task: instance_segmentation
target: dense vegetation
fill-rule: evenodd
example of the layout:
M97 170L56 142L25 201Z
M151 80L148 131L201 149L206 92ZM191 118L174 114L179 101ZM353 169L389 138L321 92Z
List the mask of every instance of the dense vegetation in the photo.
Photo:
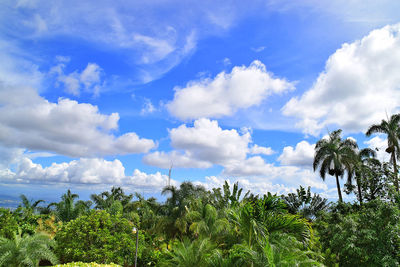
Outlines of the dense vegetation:
M138 266L344 266L398 266L400 262L400 200L397 170L397 162L400 156L399 140L400 136L400 115L394 115L389 119L368 129L367 136L377 132L387 134L390 162L381 162L376 158L375 151L370 149L359 149L354 139L341 139L341 130L334 131L316 144L313 168L320 173L322 179L332 176L336 181L339 202L330 203L319 195L310 193L310 188L300 187L297 192L280 196L269 193L258 195L243 191L237 184L229 185L226 181L222 188L215 188L210 191L186 181L178 187L171 186L165 187L162 193L166 196L166 201L162 203L153 198L146 199L140 194L128 195L119 187L91 196L91 201L82 201L69 190L62 196L60 202L45 205L42 200L30 201L22 194L21 205L16 210L0 209L0 266L33 266L75 262L77 266L87 266L83 263L118 264L122 266L133 266L135 259L136 241L138 237ZM345 177L344 192L356 194L357 200L351 203L343 202L340 180ZM138 236L133 232L133 228L138 229Z

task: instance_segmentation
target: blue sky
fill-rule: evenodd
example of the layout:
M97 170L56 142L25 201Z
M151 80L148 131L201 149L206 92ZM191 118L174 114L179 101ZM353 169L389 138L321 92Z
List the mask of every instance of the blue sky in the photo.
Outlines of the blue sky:
M168 168L173 164L172 183L177 185L186 179L210 188L221 185L225 178L257 193L288 193L303 185L333 200L337 193L333 179L322 180L312 170L313 145L329 131L342 127L345 136L355 138L361 147L382 148L385 143L385 136L364 137L363 133L368 126L399 110L400 82L400 18L398 1L302 1L167 1L97 1L93 4L80 1L22 1L3 1L0 5L0 125L0 184L4 198L26 193L33 198L56 198L68 188L75 190L84 198L91 192L105 190L114 185L124 187L129 193L134 191L157 196L167 181ZM380 159L387 160L387 155L379 153Z

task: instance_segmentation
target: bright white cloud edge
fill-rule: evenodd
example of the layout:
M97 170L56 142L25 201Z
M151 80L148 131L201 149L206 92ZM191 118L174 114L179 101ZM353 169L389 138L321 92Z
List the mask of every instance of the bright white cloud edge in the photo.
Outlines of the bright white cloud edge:
M346 43L329 57L324 70L319 76L314 85L300 97L294 97L281 109L286 116L293 116L299 119L297 126L302 129L305 134L319 135L322 129L331 125L341 128L349 132L364 132L369 126L386 118L386 114L398 113L400 106L400 77L397 70L400 69L400 24L383 27L373 31L363 38L352 43Z
M207 78L196 81L191 81L183 88L176 87L173 100L166 104L167 109L171 115L183 120L197 119L202 117L217 118L233 115L238 110L260 105L267 97L273 94L278 94L289 91L294 89L294 85L284 79L275 78L272 73L268 72L265 65L261 62L255 59L248 67L244 66L237 66L232 69L231 73L220 72L214 79Z

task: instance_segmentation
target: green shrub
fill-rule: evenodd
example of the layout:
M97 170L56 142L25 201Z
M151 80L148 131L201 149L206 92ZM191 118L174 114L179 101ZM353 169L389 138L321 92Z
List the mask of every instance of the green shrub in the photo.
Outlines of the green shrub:
M107 264L99 264L94 262L90 263L78 262L74 262L70 263L57 265L52 266L55 267L120 267L120 265L114 264L113 263Z
M89 262L127 264L133 264L134 260L136 236L132 232L133 224L119 215L111 215L105 211L92 211L88 214L80 217L64 225L57 233L55 239L57 243L56 251L61 261L64 262L78 261ZM138 257L140 257L143 246L143 235L139 234L139 246Z
M18 230L18 223L16 219L14 217L12 213L9 209L1 208L0 209L0 237L4 237L10 239L14 237L14 232L15 234Z

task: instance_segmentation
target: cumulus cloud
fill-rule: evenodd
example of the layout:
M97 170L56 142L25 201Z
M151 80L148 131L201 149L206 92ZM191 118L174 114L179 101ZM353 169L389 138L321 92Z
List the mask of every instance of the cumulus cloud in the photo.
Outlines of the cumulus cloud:
M63 84L67 93L77 96L79 96L83 88L85 91L93 93L95 96L99 95L102 84L103 86L102 75L103 71L101 67L95 63L88 63L85 69L81 72L77 71L77 70L69 74L65 74L64 70L66 66L65 62L67 62L64 57L57 57L57 60L60 60L60 63L52 68L50 71L51 74L57 74L57 82Z
M235 66L230 73L221 72L213 79L206 78L199 81L191 81L183 88L175 88L174 98L171 102L167 103L167 109L172 115L182 120L195 119L203 117L211 117L215 118L232 115L238 110L247 108L258 105L270 95L285 92L294 89L293 84L283 79L273 77L271 73L267 72L265 65L256 59L249 67L241 66Z
M113 134L118 128L119 115L115 112L109 115L101 114L96 106L67 99L60 98L57 103L50 102L38 95L36 91L29 88L9 87L0 84L0 144L4 146L28 149L34 151L46 151L74 157L85 156L110 155L147 152L156 145L152 140L140 138L135 133L131 132L118 136Z
M273 148L267 147L258 146L256 143L255 145L251 147L250 152L252 154L256 154L271 155L275 153L276 152L271 149Z
M262 157L258 156L254 156L244 160L240 160L232 161L225 165L223 172L224 175L233 176L245 177L246 176L269 176L274 169L274 165L266 163Z
M325 70L321 73L313 86L300 97L294 97L281 109L285 115L298 117L300 121L296 124L307 134L318 135L323 127L330 125L335 125L349 132L356 132L365 131L371 124L380 122L386 116L385 112L394 113L398 111L400 106L398 99L400 98L400 77L398 73L400 66L400 23L372 31L365 37L352 43L346 43L331 56L326 63Z
M26 157L21 157L18 161L14 169L4 168L0 168L0 181L4 183L21 183L30 184L34 183L45 184L100 185L107 185L128 186L133 190L139 190L153 193L158 191L168 184L168 176L159 172L152 173L148 173L135 169L131 175L126 175L124 165L117 159L110 161L98 158L82 158L78 160L73 160L69 162L54 163L47 167L35 163L30 159ZM205 177L205 181L191 181L195 184L203 185L208 189L215 187L221 187L226 179L231 186L235 182L239 182L239 185L245 189L257 194L263 194L269 192L281 194L292 192L300 185L310 185L317 190L325 190L329 187L320 178L316 177L313 173L296 168L288 168L277 168L274 176L247 177L231 178L223 178L223 176L215 176ZM179 182L173 179L170 180L171 185L179 186ZM279 177L282 175L286 175L284 181Z
M246 156L249 151L249 143L251 143L251 137L250 133L239 134L235 129L227 130L223 130L216 121L203 118L195 121L193 127L189 127L184 124L169 131L169 136L171 140L171 144L177 151L168 153L156 152L149 154L144 157L144 162L148 164L164 168L169 167L172 163L177 167L210 167L214 164L222 165L224 166L230 162L235 161L245 160Z
M308 166L312 166L314 156L315 152L315 144L310 144L306 141L303 140L297 144L295 148L291 147L293 146L288 146L284 147L282 154L279 156L278 161L283 165L287 165Z
M172 151L168 153L161 151L161 152L157 151L146 155L143 158L143 162L146 164L155 166L166 169L170 168L172 166L183 168L208 168L212 167L212 163L208 161L199 160L192 156L190 152L184 152Z
M191 168L207 168L217 165L222 166L223 169L218 180L223 182L222 177L235 177L253 186L250 188L254 189L259 188L254 192L261 192L258 190L265 190L275 192L290 187L297 188L300 184L304 186L308 183L317 189L324 189L328 186L312 171L310 166L277 166L272 163L268 163L259 155L253 156L249 156L255 154L270 154L272 149L255 145L251 146L252 141L250 131L243 131L240 133L233 129L229 130L225 130L220 127L217 121L202 118L195 121L192 128L184 124L169 131L171 141L171 145L175 150L168 152L162 152L158 151L145 155L143 159L144 163L162 168L167 169L173 165L174 167ZM296 149L298 155L302 149L300 144L300 148ZM280 184L279 189L273 184Z
M277 173L281 174L273 177L269 176L251 177L240 177L226 178L226 176L212 176L206 177L204 182L195 182L204 186L208 189L222 187L222 186L226 180L231 187L234 183L238 182L239 186L243 188L245 192L248 190L253 193L258 194L265 194L268 192L280 194L287 194L295 191L300 185L305 186L311 186L315 192L315 190L319 191L323 190L325 191L331 188L335 189L334 184L329 181L325 182L311 171L298 168L277 167ZM287 178L283 180L278 176L283 174ZM336 194L329 197L337 198Z
M24 157L19 160L15 171L3 167L0 171L0 181L11 183L57 183L103 185L105 184L114 185L129 186L134 189L147 190L153 192L160 190L168 183L168 176L157 172L153 174L148 174L137 169L135 169L132 175L126 175L124 165L117 159L110 161L98 158L82 158L78 160L74 160L69 162L57 163L52 163L49 167L44 167L39 164L33 163L31 159ZM178 185L177 181L171 179L171 185Z

